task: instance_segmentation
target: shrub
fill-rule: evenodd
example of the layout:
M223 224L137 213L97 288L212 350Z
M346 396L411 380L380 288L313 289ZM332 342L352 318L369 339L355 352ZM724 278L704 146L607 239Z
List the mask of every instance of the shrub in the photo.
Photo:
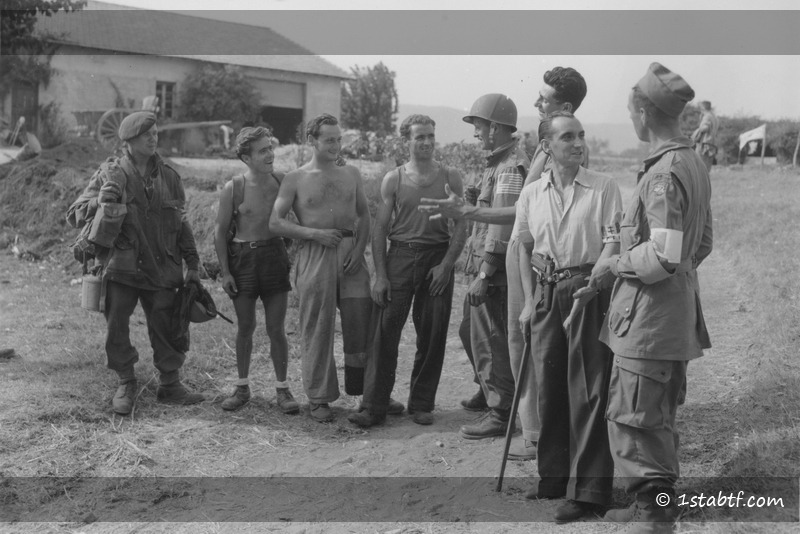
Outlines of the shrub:
M41 119L39 131L40 135L40 142L43 148L52 148L65 142L68 136L69 127L61 112L60 106L55 100L43 106L40 106L39 114Z

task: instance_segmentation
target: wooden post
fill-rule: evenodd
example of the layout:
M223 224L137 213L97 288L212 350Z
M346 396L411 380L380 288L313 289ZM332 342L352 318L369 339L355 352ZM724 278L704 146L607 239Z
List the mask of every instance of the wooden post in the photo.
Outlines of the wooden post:
M798 137L793 156L792 165L794 167L796 167L797 163L798 151L800 151L800 132L798 132Z
M764 164L764 160L767 137L766 132L766 128L765 126L764 137L762 141L761 162L761 166L765 165Z

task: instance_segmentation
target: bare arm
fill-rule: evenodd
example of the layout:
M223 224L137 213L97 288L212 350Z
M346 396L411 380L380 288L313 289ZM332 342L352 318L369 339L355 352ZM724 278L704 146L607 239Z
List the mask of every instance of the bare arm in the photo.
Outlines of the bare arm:
M389 229L389 225L395 201L395 195L399 173L394 170L387 173L381 182L381 202L378 207L372 238L372 252L375 269L376 279L372 289L372 297L375 303L382 307L386 307L387 301L391 301L391 290L386 271L386 239Z
M358 219L356 230L356 242L354 248L347 254L343 265L345 274L352 274L357 272L362 263L364 251L369 240L370 222L370 214L361 176L357 169L353 167L354 176L356 181L356 212Z
M232 198L233 182L229 181L224 187L220 194L217 218L215 225L214 241L215 249L221 271L223 288L228 295L232 297L235 296L238 290L229 269L228 254L228 246L227 239L232 221L233 213Z

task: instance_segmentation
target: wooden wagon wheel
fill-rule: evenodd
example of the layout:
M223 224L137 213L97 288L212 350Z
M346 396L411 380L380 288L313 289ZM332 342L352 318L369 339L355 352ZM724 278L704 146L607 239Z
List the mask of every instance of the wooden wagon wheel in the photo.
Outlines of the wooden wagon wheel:
M118 131L120 124L125 117L131 113L131 110L117 108L106 111L98 121L96 131L96 138L107 150L114 150L120 142L118 135Z

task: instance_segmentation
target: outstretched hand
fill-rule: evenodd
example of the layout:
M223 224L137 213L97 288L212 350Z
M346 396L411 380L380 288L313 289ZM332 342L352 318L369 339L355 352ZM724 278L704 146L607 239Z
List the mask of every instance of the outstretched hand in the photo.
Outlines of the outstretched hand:
M449 196L445 199L421 198L418 208L420 212L429 214L431 221L443 217L457 220L463 218L469 208L462 197L452 191L449 184L445 184L445 193Z

